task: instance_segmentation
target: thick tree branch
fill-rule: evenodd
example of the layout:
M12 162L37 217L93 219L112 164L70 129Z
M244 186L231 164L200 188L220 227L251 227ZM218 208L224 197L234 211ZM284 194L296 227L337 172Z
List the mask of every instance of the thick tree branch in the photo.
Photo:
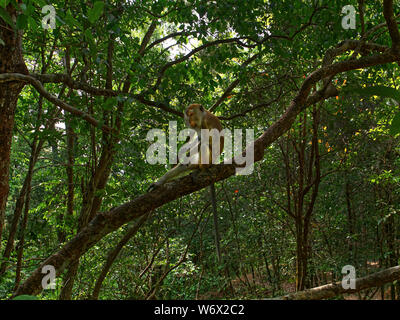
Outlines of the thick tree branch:
M301 291L295 293L291 293L282 297L277 298L277 300L317 300L331 298L335 297L341 294L346 294L355 293L360 291L366 289L374 287L379 287L383 285L400 279L400 266L395 266L367 276L360 278L355 279L355 289L344 289L341 281L331 284L329 284Z

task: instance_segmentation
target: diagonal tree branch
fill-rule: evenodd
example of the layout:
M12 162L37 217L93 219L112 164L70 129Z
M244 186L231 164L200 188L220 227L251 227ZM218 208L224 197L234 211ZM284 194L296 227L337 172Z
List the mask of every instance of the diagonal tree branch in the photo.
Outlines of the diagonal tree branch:
M133 97L140 102L146 105L152 106L167 112L178 116L183 118L183 112L178 111L169 107L169 106L163 103L150 100L147 99L141 95L134 95Z
M174 32L163 37L153 42L146 47L146 51L150 50L150 49L159 44L169 39L179 36L186 36L199 33L197 31L189 32L183 31L179 31L181 32Z
M140 47L138 53L141 56L143 56L149 42L157 26L157 20L153 20L146 33L142 40L141 46Z
M345 289L342 285L341 281L301 291L295 293L291 293L282 297L277 298L277 300L319 300L323 299L332 298L341 294L355 293L365 289L375 287L379 287L387 283L395 281L400 279L400 266L396 266L380 271L364 277L355 279L355 289Z
M281 89L277 97L266 102L258 104L240 113L231 116L225 117L223 116L217 117L221 120L230 120L246 115L246 114L258 109L267 107L274 103L278 102L282 96L282 89Z
M366 39L375 32L381 28L387 26L386 20L385 22L379 24L373 27L366 31L364 37L361 39ZM397 21L398 18L400 18L400 14L399 14L395 16L396 22L398 25L400 22Z

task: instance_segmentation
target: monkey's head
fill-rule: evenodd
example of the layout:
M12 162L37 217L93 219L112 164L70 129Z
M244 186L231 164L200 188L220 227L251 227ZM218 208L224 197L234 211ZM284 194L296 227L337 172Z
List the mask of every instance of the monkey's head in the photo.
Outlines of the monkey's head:
M194 129L198 129L202 127L202 124L203 120L205 111L204 107L200 104L190 104L185 111L184 116L185 124L190 128Z

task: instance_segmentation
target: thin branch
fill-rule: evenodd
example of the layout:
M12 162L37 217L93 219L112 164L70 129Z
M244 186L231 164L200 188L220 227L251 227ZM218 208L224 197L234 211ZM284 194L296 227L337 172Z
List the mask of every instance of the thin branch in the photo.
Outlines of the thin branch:
M364 38L365 32L364 12L364 0L358 0L358 6L360 18L361 30L361 38Z
M251 112L260 108L264 108L269 106L274 103L278 102L282 96L282 87L277 97L267 102L258 104L253 107L242 112L241 113L226 117L222 116L218 118L221 120L232 120L232 119L246 115L246 114Z
M192 51L178 59L169 62L162 67L159 72L158 75L156 82L150 91L156 91L159 86L164 75L167 69L177 64L184 62L197 53L209 47L218 45L223 44L227 44L236 42L241 39L239 38L231 38L227 39L221 39L209 42L202 45L192 50Z
M112 133L113 129L103 124L103 125L97 120L88 114L81 110L75 108L71 106L65 102L57 98L46 91L41 82L34 78L30 76L16 73L6 73L4 74L0 74L0 82L2 82L1 80L8 82L9 81L21 81L26 82L30 84L44 97L51 102L65 111L80 117L92 125L99 128L104 131Z
M90 86L83 82L73 80L71 76L67 74L60 73L56 74L30 74L31 77L34 78L42 83L62 83L66 85L70 88L76 90L81 90L92 95L97 96L105 96L107 97L112 96L116 96L124 93L121 91L117 91L106 89L99 88Z
M142 94L135 94L127 93L126 90L118 91L113 90L109 89L104 89L93 87L88 85L83 82L76 81L71 78L68 74L31 74L30 77L35 79L43 83L62 83L68 86L69 88L77 90L81 90L95 96L114 97L119 96L124 96L133 98L138 101L146 105L155 107L162 110L178 116L183 117L183 113L173 109L169 107L165 104L161 102L154 101L146 99ZM0 82L11 81L16 80L9 76L10 73L6 74L0 74ZM12 74L18 76L24 76L21 74Z
M144 215L128 230L124 236L113 249L109 252L105 263L104 264L100 274L95 284L92 295L91 299L98 299L99 294L102 286L102 284L108 273L116 258L123 248L133 236L135 236L138 231L141 227L151 215L152 211L150 211Z
M163 37L157 40L156 40L146 47L146 51L150 50L150 49L159 44L169 39L179 36L184 36L196 34L198 33L197 31L189 32L183 31L179 31L181 32L174 32Z
M367 31L365 33L364 37L365 39L369 37L371 34L384 27L387 26L386 20L385 22L379 24L373 27ZM398 19L400 16L400 14L396 15L395 19ZM398 25L400 22L398 21L397 22Z
M237 79L230 84L222 95L214 104L209 110L211 112L217 108L229 95L235 87L239 84L240 81L241 80ZM261 55L259 53L254 55L245 61L240 67L243 68L250 64L252 62Z
M183 112L178 111L169 107L169 106L163 103L150 100L149 100L145 98L141 95L134 95L134 98L140 102L146 105L152 106L162 110L178 116L183 118Z

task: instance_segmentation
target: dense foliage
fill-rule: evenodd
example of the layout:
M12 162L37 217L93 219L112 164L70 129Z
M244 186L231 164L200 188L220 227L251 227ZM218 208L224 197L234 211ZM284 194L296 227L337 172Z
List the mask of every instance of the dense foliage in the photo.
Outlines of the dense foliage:
M177 0L95 1L42 0L4 1L0 2L0 27L23 33L22 46L23 58L31 77L41 82L46 92L95 120L95 124L76 112L70 112L44 95L29 79L18 97L13 129L9 176L9 189L3 234L1 238L0 297L6 299L49 257L71 241L100 212L106 212L145 193L149 185L171 167L163 164L151 165L146 162L147 132L154 127L168 131L169 121L178 121L179 130L184 127L182 113L191 102L201 103L220 117L225 128L253 128L256 138L279 119L312 73L321 67L329 49L336 48L345 40L359 41L358 46L334 56L330 64L361 59L380 52L364 45L389 46L393 43L384 19L382 1L241 0L237 1ZM339 72L327 80L338 90L303 109L289 129L265 149L264 158L255 163L252 175L231 177L216 183L218 234L221 259L217 256L215 225L208 187L178 198L106 234L76 259L67 260L57 277L55 290L44 290L37 296L41 299L145 299L266 298L342 280L342 266L353 265L358 278L399 264L400 161L399 156L399 69L397 63L381 63ZM359 293L358 298L380 297L400 299L400 285L390 282L387 286ZM356 29L344 29L342 25L342 7L349 4L356 8ZM50 3L56 11L56 28L42 28L42 8ZM313 86L310 95L323 88L326 79ZM400 4L394 3L394 14L400 14ZM8 45L0 35L0 46Z

